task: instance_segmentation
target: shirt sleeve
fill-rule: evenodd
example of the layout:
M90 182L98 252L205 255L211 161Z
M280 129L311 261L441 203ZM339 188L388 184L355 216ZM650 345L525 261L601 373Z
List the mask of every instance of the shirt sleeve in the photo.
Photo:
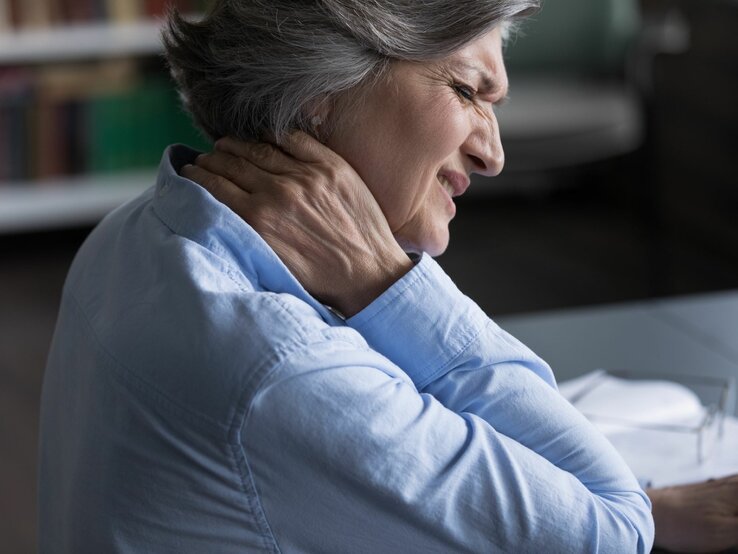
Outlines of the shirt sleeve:
M518 497L514 508L520 520L513 528L535 528L534 522L541 519L557 520L564 504L591 505L594 509L573 520L563 533L576 537L574 544L596 544L604 550L648 552L653 541L653 525L649 500L620 456L603 436L558 393L551 369L526 347L501 329L472 301L461 293L433 260L425 255L414 269L365 309L347 322L367 340L371 347L393 361L406 372L420 392L429 395L451 413L478 422L482 428L513 444L510 459L491 461L506 481L528 494ZM548 504L542 500L550 497L546 493L556 495L556 501ZM495 487L489 494L498 495L500 491Z
M282 552L368 553L401 551L411 553L549 552L553 553L644 552L650 547L650 518L647 504L630 484L627 472L596 459L611 454L586 428L568 430L568 437L582 440L568 456L585 459L598 467L581 469L590 476L589 484L556 465L517 438L509 436L472 411L455 412L430 393L421 392L384 357L369 348L360 349L344 330L333 328L287 357L262 385L253 400L241 432L244 457L273 537ZM554 397L555 391L529 372L522 372L525 385L540 385ZM522 409L508 417L527 417Z
M424 257L413 270L365 310L347 322L351 327L325 327L292 349L269 374L253 398L240 434L249 476L274 539L282 552L562 552L648 552L654 539L649 500L612 446L558 393L550 369L531 352L490 321L476 305L460 293L433 260Z

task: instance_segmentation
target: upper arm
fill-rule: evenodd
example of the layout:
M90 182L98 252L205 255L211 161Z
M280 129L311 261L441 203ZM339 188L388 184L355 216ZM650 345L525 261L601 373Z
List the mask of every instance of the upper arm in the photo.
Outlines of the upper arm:
M500 431L479 415L454 411L431 394L419 392L392 363L373 351L331 341L314 344L290 356L255 395L241 433L243 451L265 514L277 542L284 550L374 552L400 549L429 552L508 550L514 545L517 551L562 551L635 550L639 532L614 510L612 504L530 447Z

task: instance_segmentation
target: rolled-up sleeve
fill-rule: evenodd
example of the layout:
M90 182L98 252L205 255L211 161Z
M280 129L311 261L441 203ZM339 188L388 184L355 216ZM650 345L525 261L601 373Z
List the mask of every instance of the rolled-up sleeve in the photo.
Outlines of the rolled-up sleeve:
M326 328L285 357L254 398L241 433L245 459L277 545L289 552L648 552L652 546L653 526L648 499L611 445L558 394L551 370L524 346L504 332L455 287L433 260L424 256L412 271L348 323L350 328ZM363 347L356 340L356 331L367 341Z

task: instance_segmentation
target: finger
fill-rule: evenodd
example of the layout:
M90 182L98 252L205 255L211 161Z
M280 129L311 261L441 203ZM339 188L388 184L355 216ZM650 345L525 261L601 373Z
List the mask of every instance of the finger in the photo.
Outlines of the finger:
M229 180L219 175L212 173L207 170L195 165L187 164L180 171L180 175L200 185L219 201L225 204L235 211L248 200L250 194Z
M284 174L296 169L296 160L290 155L275 145L265 142L250 142L240 141L231 137L224 137L215 142L215 150L239 157L247 160L255 166L269 173L276 174Z
M245 158L220 151L213 151L209 153L199 155L196 159L196 165L208 171L213 174L221 176L235 184L245 191L250 192L258 192L264 190L274 175L258 167Z
M296 130L289 134L280 144L281 149L296 159L301 161L310 163L321 162L329 160L336 156L335 152L310 135L302 131Z

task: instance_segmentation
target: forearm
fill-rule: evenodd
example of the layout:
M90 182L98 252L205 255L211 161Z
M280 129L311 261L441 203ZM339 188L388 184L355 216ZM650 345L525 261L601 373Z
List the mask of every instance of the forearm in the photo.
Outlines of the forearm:
M313 521L322 527L320 551L372 552L394 550L400 544L411 552L645 552L650 546L649 523L621 516L643 504L640 499L590 491L579 479L551 463L474 414L453 412L429 394L418 394L399 368L372 350L353 347L346 329L332 328L324 343L313 343L308 350L295 352L279 372L271 373L244 433L252 449L251 464L260 487L284 508L283 519L271 518L274 528L300 526L309 535L301 535L298 544L306 545L315 537ZM300 509L310 499L307 513Z
M553 388L556 382L548 365L518 341L502 330L470 299L462 294L434 260L424 255L413 269L400 279L364 310L348 320L347 324L357 330L373 348L391 360L405 371L420 390L453 370L464 369L476 369L504 362L515 362L535 374Z
M550 368L532 352L493 323L478 306L458 291L432 260L425 259L381 299L349 322L367 339L371 346L397 363L411 378L418 389L431 395L455 413L475 415L506 436L562 471L575 476L597 503L602 502L614 517L629 522L643 533L643 543L648 544L653 536L649 502L630 471L612 446L571 406L558 394Z

